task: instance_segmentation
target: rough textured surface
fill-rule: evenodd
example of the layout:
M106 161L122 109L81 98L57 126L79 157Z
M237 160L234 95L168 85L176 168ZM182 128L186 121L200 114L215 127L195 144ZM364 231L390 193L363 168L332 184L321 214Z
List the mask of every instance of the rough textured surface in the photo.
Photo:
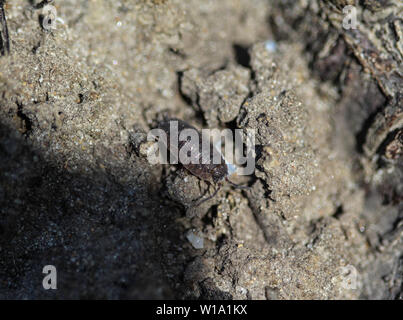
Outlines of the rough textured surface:
M0 57L0 298L110 298L309 299L402 298L403 215L402 62L403 58L402 5L398 0L379 7L376 1L266 1L262 0L182 1L178 0L98 1L55 1L58 19L54 31L41 28L41 11L34 9L35 1L16 0L5 4L12 47L10 54ZM238 179L252 188L238 191L227 184L215 197L189 213L189 204L209 190L206 184L179 167L148 164L146 134L165 113L185 120L198 127L256 129L256 170L252 176ZM46 291L42 288L42 268L52 263L58 269L58 289ZM356 4L359 26L357 30L342 29L343 5ZM357 271L356 288L348 287L347 267Z

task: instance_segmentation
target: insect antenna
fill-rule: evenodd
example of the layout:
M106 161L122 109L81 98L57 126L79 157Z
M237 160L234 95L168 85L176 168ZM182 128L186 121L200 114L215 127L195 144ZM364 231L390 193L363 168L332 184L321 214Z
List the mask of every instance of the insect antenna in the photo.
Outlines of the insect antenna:
M232 185L234 187L238 189L249 189L252 187L244 185L243 187L243 185L239 185L234 183L227 178L226 177L226 181Z

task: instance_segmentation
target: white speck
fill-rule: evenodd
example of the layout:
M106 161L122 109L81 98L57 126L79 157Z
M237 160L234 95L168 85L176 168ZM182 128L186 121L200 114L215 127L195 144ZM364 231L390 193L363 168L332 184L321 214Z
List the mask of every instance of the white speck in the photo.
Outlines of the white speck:
M203 249L204 247L204 241L203 237L201 237L195 234L194 232L190 231L189 231L186 236L186 237L188 240L192 245L195 249Z
M237 286L236 290L241 294L245 295L246 293L247 295L248 290L243 287L239 286Z
M236 172L237 171L237 167L234 165L230 163L227 163L228 173L229 176Z
M265 42L265 49L270 52L275 52L277 48L277 46L276 42L272 40L269 40Z
M117 60L113 60L113 65L117 65L118 63L118 61Z
M173 92L171 90L165 89L162 91L162 95L165 97L171 97L173 96Z
M64 25L66 24L64 20L62 18L58 17L57 17L56 21Z
M122 26L122 22L120 21L118 21L116 25L118 26L116 27L121 27Z

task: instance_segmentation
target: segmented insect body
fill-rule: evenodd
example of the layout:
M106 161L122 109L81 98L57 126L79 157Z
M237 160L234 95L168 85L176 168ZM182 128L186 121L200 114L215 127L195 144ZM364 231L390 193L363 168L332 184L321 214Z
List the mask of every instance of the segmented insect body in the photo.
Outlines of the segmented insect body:
M172 125L177 125L178 137L183 130L190 129L198 133L198 139L191 148L196 149L194 157L195 157L195 163L182 164L189 172L203 180L213 183L217 183L227 177L228 173L228 167L221 155L220 158L219 164L214 164L213 161L214 148L212 144L210 144L209 160L202 154L202 134L195 128L182 120L176 119L170 119L162 122L159 127L161 129L167 134L167 148L172 151L170 143ZM192 141L178 141L178 151L188 143Z

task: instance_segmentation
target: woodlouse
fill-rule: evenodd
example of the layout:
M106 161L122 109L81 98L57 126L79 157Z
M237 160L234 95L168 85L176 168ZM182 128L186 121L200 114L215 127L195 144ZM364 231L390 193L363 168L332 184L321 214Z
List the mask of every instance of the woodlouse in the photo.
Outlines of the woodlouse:
M202 135L199 130L182 120L174 118L166 119L159 124L159 129L162 129L165 133L167 137L166 145L167 149L171 151L172 148L170 144L171 132L171 123L177 121L177 129L178 137L183 130L188 129L195 130L198 134L199 139L196 153L197 163L191 163L183 164L178 158L177 161L186 169L195 176L205 181L210 185L216 185L214 193L210 196L200 199L193 204L192 207L198 206L214 197L218 192L222 186L222 181L225 180L235 187L243 189L250 187L244 186L239 186L228 179L230 170L227 164L220 153L220 160L218 164L213 163L214 146L210 143L210 159L204 159L201 151L202 149ZM178 151L189 141L178 141Z

